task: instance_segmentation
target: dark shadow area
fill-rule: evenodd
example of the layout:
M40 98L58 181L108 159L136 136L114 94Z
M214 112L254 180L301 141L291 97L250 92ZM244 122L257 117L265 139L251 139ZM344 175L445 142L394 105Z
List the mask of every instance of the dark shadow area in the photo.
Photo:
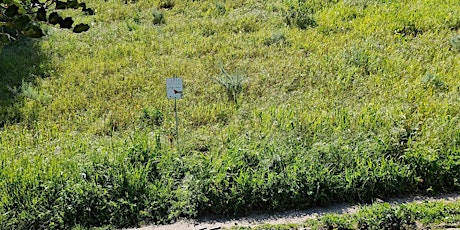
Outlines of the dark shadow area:
M0 51L0 127L21 121L21 114L20 109L22 105L23 92L28 84L33 84L37 78L46 76L47 68L45 55L40 51L39 42L38 40L24 38L6 44Z

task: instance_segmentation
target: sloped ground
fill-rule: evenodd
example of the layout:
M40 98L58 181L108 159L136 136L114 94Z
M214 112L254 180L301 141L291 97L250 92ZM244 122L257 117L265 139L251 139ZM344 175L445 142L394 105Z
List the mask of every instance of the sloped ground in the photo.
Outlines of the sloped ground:
M86 33L73 34L50 27L47 38L28 47L18 42L2 52L0 64L0 111L0 176L0 229L64 229L112 226L119 228L141 226L147 223L167 223L180 217L194 218L209 213L227 216L234 214L248 215L252 209L269 212L324 206L344 202L367 202L376 198L430 191L434 193L460 190L460 35L460 5L458 0L412 0L390 1L366 0L228 0L158 0L112 1L88 0L87 4L96 10L96 15L75 17L76 23L90 23L92 29ZM165 79L174 76L184 78L184 99L178 102L180 151L172 145L175 123L172 102L166 98ZM227 80L231 95L212 79ZM221 67L232 77L226 78ZM156 24L161 16L166 20Z

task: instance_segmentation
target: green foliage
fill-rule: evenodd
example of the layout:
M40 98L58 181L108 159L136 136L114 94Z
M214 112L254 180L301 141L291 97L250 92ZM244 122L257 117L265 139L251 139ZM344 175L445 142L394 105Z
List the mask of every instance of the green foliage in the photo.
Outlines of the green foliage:
M321 225L328 229L340 229L344 230L349 229L353 229L352 220L352 219L347 216L340 216L336 214L326 214L320 218Z
M149 125L153 125L157 127L161 127L163 125L164 119L164 115L161 111L154 109L152 110L144 108L142 111L141 120L145 123Z
M160 0L159 4L158 5L159 8L162 9L170 9L174 7L175 5L175 4L174 0Z
M306 29L310 27L314 27L318 25L317 24L314 18L314 15L315 11L311 8L303 1L291 1L286 5L287 9L285 13L284 12L286 22L288 25L295 26L301 29Z
M165 22L164 14L159 10L155 9L153 11L152 9L153 20L153 24L157 25L164 24Z
M440 79L439 79L440 77L436 75L431 73L427 73L422 79L423 84L424 82L425 88L433 87L435 90L439 90L443 91L448 89L448 86Z
M91 8L87 8L85 3L80 3L76 0L64 2L56 0L48 1L45 4L37 0L29 1L18 1L14 0L10 1L1 2L0 13L0 25L1 30L0 34L5 39L11 41L23 35L32 38L39 38L45 35L41 27L40 23L48 23L54 25L59 24L60 28L72 29L74 21L71 17L62 18L57 12L61 10L70 9L74 9L82 8L83 13L94 14L94 12ZM89 30L89 25L81 23L75 26L74 31L77 33Z
M388 204L373 206L372 210L368 211L362 211L358 216L358 228L367 229L406 229L415 227L414 219L411 212L404 206L399 206L393 207Z
M271 35L271 37L264 40L264 44L268 46L275 45L288 45L289 43L289 42L286 37L284 33L280 32L276 32Z
M443 229L448 226L452 228L460 226L460 201L445 202L441 201L431 202L427 202L420 203L416 202L405 204L395 205L391 205L387 203L383 203L360 207L355 213L349 214L327 214L315 219L308 220L304 223L300 224L262 225L253 227L233 227L232 229L316 229Z
M221 73L216 78L212 78L213 81L219 84L223 87L224 87L228 100L229 101L234 102L236 103L240 94L241 94L244 88L245 77L241 74L237 73L228 73L222 66L220 69Z
M372 5L376 5L380 3L385 3L385 1L383 0L344 0L344 4L352 6L356 6L358 7L365 8Z
M456 34L452 36L450 40L450 44L451 44L453 50L458 51L460 51L460 34Z
M91 1L87 3L96 6L99 13L89 18L71 9L58 11L61 17L91 25L92 30L78 35L50 26L41 27L49 36L39 40L21 39L4 46L0 54L0 208L0 229L59 229L109 226L116 228L169 222L182 217L196 217L204 214L241 215L253 210L267 211L305 208L339 202L371 202L374 198L405 194L456 191L460 190L460 150L459 53L449 41L460 22L459 7L456 1L367 1L366 7L341 1L174 1L172 7L160 8L161 1L138 0L126 5L123 1ZM165 77L174 75L182 76L186 98L178 101L180 143L175 143L171 135L175 125L173 105L165 96ZM413 212L385 207L377 215L382 226L403 226L412 224L401 218L412 218ZM350 222L329 217L328 226L349 228ZM153 9L158 9L167 22L155 27ZM296 20L302 21L302 12L316 23L296 25ZM286 18L293 14L291 26L286 25ZM220 60L225 69L214 68ZM208 79L213 75L217 85ZM22 17L17 23L27 22ZM232 73L238 69L244 74Z

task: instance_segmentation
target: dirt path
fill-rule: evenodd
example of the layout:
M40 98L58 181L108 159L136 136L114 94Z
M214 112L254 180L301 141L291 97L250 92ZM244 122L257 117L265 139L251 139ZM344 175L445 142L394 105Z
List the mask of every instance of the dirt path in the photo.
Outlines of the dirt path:
M134 229L127 229L130 230L211 230L225 228L229 228L233 226L254 226L262 224L276 224L301 223L308 219L314 218L329 213L345 214L346 213L353 213L357 211L360 205L338 204L329 207L321 208L314 208L309 210L284 212L273 214L255 214L245 217L233 219L229 218L215 218L209 217L196 220L181 220L173 224L168 225L150 226ZM453 201L460 200L460 193L448 194L432 197L422 196L414 196L410 197L386 199L385 201L379 201L382 202L387 202L393 204L400 204L416 202L431 201Z

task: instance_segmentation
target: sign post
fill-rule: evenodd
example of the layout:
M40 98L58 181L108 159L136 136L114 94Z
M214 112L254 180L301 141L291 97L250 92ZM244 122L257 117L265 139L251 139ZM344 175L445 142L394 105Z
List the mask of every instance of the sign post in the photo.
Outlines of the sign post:
M182 79L180 78L167 78L166 81L167 98L170 99L174 99L174 108L176 124L175 130L175 134L177 145L179 145L178 124L177 103L177 99L182 99L183 95L183 88Z

